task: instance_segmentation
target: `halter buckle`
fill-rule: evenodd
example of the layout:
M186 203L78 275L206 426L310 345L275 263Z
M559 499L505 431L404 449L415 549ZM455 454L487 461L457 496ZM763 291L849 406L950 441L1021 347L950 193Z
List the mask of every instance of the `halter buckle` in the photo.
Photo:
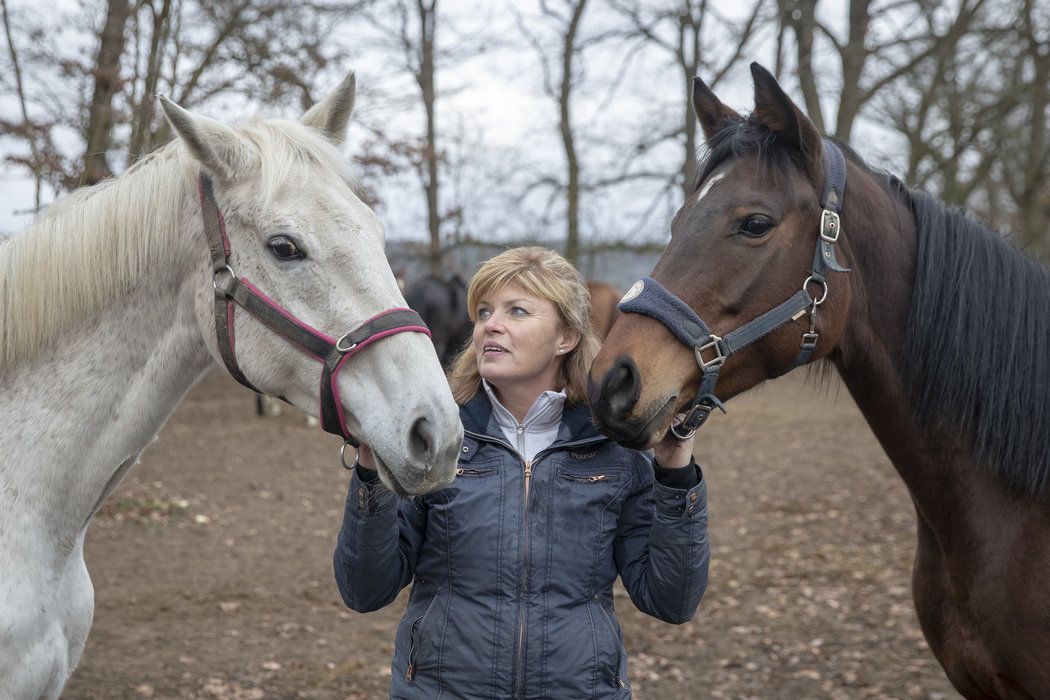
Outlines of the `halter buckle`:
M832 244L838 241L841 230L841 224L839 215L835 212L824 208L822 213L821 222L820 238L825 241Z
M679 424L671 426L670 430L674 436L681 440L689 439L706 421L715 408L727 413L725 406L713 393L707 393L700 397ZM678 431L684 427L687 432L683 433Z
M708 342L694 348L695 357L700 367L705 373L709 371L713 368L719 367L724 363L726 356L723 352L720 344L723 339L721 337L711 334L709 338ZM716 356L708 362L703 359L702 353L710 348L714 348Z
M816 347L817 341L819 338L819 333L815 332L808 332L803 334L802 339L801 348L805 349L807 348L812 349Z

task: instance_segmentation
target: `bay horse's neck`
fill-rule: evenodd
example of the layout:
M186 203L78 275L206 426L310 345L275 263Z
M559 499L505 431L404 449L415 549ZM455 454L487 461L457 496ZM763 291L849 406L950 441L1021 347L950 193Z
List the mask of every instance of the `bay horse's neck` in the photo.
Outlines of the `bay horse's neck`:
M901 348L905 340L916 273L918 228L907 202L887 191L866 172L851 163L849 173L850 188L843 214L843 235L848 253L849 281L851 293L850 320L842 339L831 357L846 386L911 493L919 514L935 531L960 526L959 511L965 498L976 490L995 487L985 475L974 468L973 456L960 442L916 422L902 366Z
M0 423L6 427L0 438L0 482L14 489L0 494L0 533L43 527L57 543L72 543L94 511L152 439L180 399L211 363L195 312L199 290L204 288L207 253L200 225L190 214L195 211L192 189L181 180L175 185L184 191L181 204L166 213L172 234L183 240L146 263L127 282L128 290L82 312L68 321L59 340L42 345L33 357L0 371ZM91 227L98 224L77 207L67 207L52 216L74 218L75 224L66 228L70 235L89 239L106 234ZM159 203L146 199L120 202L132 224L157 220L156 212L143 211ZM114 187L93 194L92 198L121 197L122 188ZM123 177L148 177L148 166Z

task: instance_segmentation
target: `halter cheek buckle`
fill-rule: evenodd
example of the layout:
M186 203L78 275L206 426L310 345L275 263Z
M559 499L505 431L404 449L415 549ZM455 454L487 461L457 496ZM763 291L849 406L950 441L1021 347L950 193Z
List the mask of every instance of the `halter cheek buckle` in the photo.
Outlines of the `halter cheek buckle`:
M726 356L723 352L721 344L722 338L712 334L705 344L696 346L694 349L696 360L704 373L721 366L725 361ZM717 355L709 361L704 360L702 353L712 347Z
M348 346L344 347L344 341L346 341L350 334L348 333L342 337L337 341L336 348L339 352L343 353L347 353L351 351L357 347L358 343L356 341Z
M686 440L692 437L695 433L706 421L715 408L727 413L725 406L713 393L707 393L700 397L682 421L678 424L672 424L670 430L673 435L680 440ZM684 428L685 432L680 432Z
M820 238L829 243L834 243L838 240L841 230L840 216L835 212L827 209L822 211L820 234Z

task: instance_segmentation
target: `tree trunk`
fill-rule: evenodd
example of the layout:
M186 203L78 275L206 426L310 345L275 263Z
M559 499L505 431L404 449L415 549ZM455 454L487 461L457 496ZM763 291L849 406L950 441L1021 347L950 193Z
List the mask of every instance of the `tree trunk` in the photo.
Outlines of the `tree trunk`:
M808 116L821 133L825 132L816 80L812 63L812 55L816 22L815 12L817 0L782 0L781 9L781 21L789 23L796 37L797 63L801 91L803 95Z
M152 10L153 21L145 84L142 99L133 117L133 126L128 153L128 166L149 150L148 138L150 133L156 99L156 89L160 78L162 47L167 34L168 19L171 11L171 0L162 0L161 11Z
M562 77L559 95L560 115L560 130L566 155L567 171L567 210L565 256L574 265L579 258L579 229L580 167L576 151L570 111L573 82L572 68L575 55L575 38L588 0L577 0L569 26L564 37L562 60Z
M429 241L428 262L432 273L440 274L442 266L441 231L441 217L439 207L439 187L438 152L436 126L436 95L434 58L435 46L437 0L428 3L423 0L417 0L420 25L420 68L417 80L421 90L426 122L426 140L424 154L425 161L424 186L427 204Z
M113 121L113 99L120 87L120 62L124 49L126 25L130 14L129 0L108 0L106 17L101 37L99 52L93 73L94 81L94 90L89 112L87 129L84 140L86 145L83 170L80 180L81 185L92 185L111 175L106 156L111 144Z

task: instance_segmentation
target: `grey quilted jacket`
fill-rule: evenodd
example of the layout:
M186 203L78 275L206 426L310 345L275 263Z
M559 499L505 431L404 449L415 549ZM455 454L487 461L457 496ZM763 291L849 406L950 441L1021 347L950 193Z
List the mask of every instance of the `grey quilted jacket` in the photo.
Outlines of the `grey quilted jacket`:
M345 603L356 611L369 612L391 603L406 584L413 583L407 610L397 630L390 691L391 698L436 699L631 698L626 652L613 604L612 586L619 575L634 604L642 611L672 624L691 619L707 586L709 554L705 481L687 490L670 488L656 481L647 455L614 444L595 431L586 406L565 407L558 438L527 465L497 427L488 398L481 392L460 411L466 434L457 477L449 487L427 496L401 500L353 475L334 558L335 576Z

